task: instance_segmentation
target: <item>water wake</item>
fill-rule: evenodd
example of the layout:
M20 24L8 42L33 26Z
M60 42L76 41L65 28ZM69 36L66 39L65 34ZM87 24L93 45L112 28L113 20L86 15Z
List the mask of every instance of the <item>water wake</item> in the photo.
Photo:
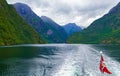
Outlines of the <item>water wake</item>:
M64 61L62 65L58 67L58 69L54 72L53 76L100 76L99 65L100 60L100 56L99 51L95 49L90 46L86 45L81 45L76 47L78 48L74 50L74 49L72 50L68 53L67 53ZM116 61L105 55L104 54L106 64L107 66L113 74L111 75L108 76L119 76L120 74L120 66L119 62ZM105 73L104 76L107 76Z

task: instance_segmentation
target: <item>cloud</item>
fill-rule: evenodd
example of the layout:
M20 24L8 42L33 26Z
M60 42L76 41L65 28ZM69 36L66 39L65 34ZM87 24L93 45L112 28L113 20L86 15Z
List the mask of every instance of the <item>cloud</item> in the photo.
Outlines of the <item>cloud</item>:
M75 23L81 26L87 27L88 26L96 19L99 18L109 11L109 10L119 2L119 0L108 0L110 1L106 0L7 0L8 2L9 3L14 4L12 3L20 2L28 4L36 14L40 16L44 15L49 17L51 18L58 23L62 25L69 23Z

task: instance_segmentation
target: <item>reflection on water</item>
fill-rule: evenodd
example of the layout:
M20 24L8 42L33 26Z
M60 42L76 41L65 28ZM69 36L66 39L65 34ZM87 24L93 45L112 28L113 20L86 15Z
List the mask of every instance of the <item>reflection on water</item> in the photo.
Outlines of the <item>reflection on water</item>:
M0 47L0 58L4 58L15 57L21 57L25 58L30 57L34 57L40 54L45 55L51 55L55 53L53 51L57 50L56 49L56 47L42 47L28 46L16 46L14 47Z
M99 62L99 51L102 50L103 50L106 55L104 55L108 66L113 73L114 74L109 76L119 76L120 72L120 66L119 62L115 61L114 59L118 60L120 59L119 52L120 47L111 45L107 46L109 45L76 45L58 44L60 45L54 44L51 44L47 45L22 45L6 47L0 47L0 76L96 76L100 73L98 68ZM112 65L114 67L109 67ZM106 56L109 55L110 57ZM111 58L112 56L112 60ZM112 62L109 62L110 61Z

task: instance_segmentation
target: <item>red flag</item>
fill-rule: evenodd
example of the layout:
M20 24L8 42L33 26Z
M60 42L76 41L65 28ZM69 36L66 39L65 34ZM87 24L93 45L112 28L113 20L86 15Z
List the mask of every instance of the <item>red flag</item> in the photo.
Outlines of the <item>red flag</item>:
M102 73L106 72L108 74L112 74L107 68L104 62L104 59L102 55L101 54L100 67L99 65L100 70Z

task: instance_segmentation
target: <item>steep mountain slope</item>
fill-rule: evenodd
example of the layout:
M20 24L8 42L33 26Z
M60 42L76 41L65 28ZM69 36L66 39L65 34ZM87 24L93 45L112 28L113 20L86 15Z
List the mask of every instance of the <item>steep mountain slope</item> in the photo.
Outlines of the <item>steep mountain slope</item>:
M78 26L74 23L69 23L63 26L63 27L69 36L73 34L74 33L82 31L82 28Z
M6 1L7 0L0 0L0 45L8 45L17 44L21 44L36 43L45 43L44 41L35 30L31 27L18 15L16 11L12 5L8 5Z
M26 19L26 23L27 21L35 30L41 34L41 35L47 42L52 43L61 43L65 42L65 39L61 37L63 36L59 34L61 34L59 30L57 29L60 27L56 26L53 25L55 24L46 23L38 16L32 11L30 7L25 4L20 3L16 3L15 5L14 3L14 6L19 14L20 14L21 18L22 16L25 21ZM57 28L55 27L59 27Z
M58 24L51 19L45 16L42 16L41 19L47 24L55 28L57 31L56 31L59 36L60 36L60 40L61 39L65 42L67 37L69 36L67 34L63 27Z
M73 43L99 43L114 44L119 44L120 42L120 34L119 36L120 32L120 3L118 3L118 5L111 9L108 14L105 15L99 19L95 21L87 28L81 32L79 33L77 33L71 36L68 40L68 42Z

